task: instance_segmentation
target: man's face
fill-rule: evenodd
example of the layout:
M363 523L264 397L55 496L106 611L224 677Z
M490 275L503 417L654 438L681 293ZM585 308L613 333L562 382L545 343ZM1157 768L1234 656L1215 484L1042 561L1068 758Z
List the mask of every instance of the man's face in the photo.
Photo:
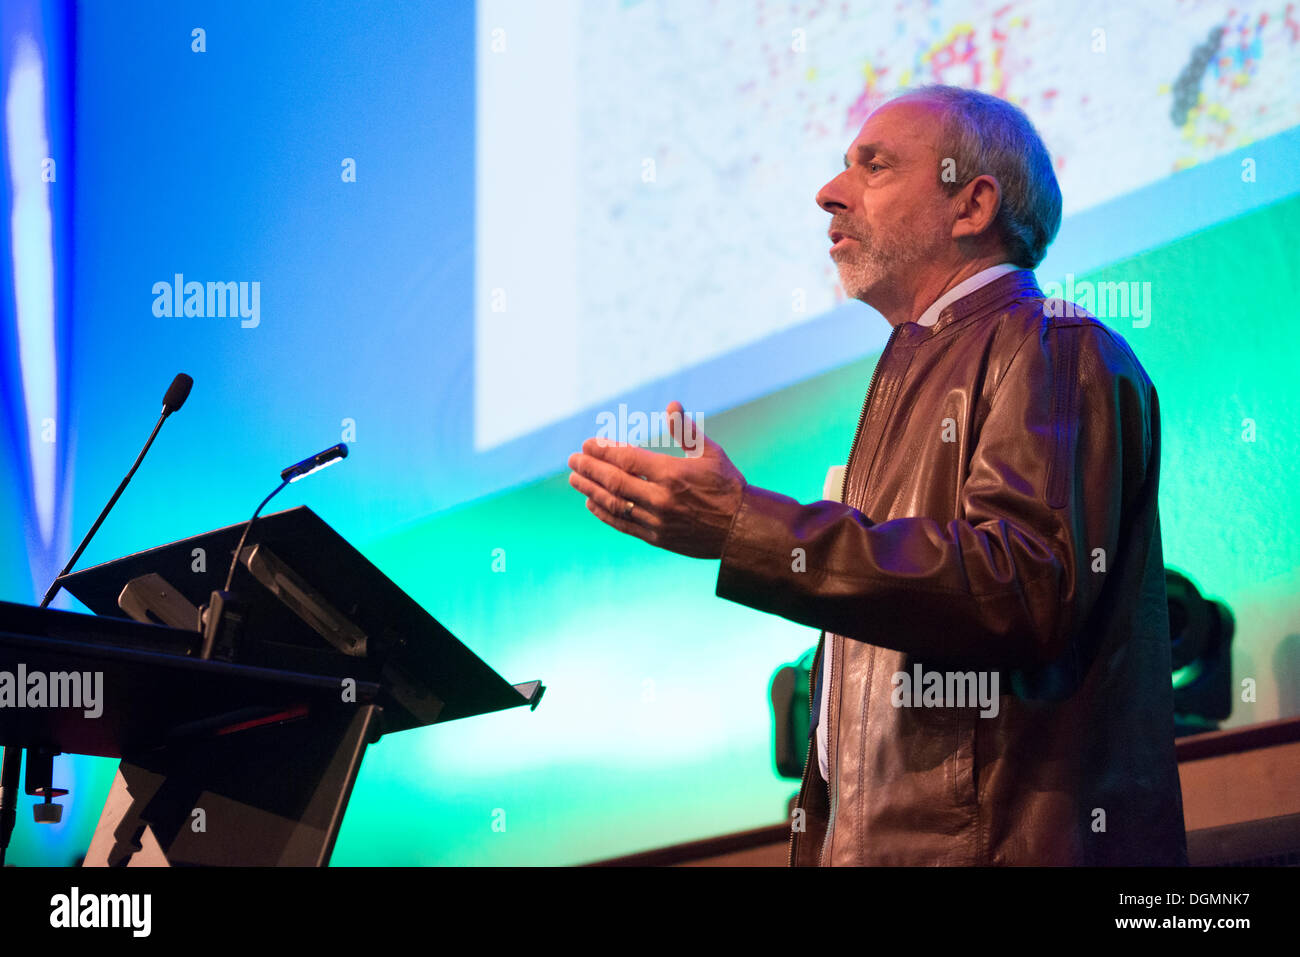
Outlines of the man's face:
M884 104L869 116L845 157L846 169L824 186L817 195L818 205L832 214L830 229L834 242L830 254L837 265L846 295L871 303L885 286L910 291L921 269L935 260L951 236L949 198L940 187L940 160L936 146L940 129L938 108L923 100L903 100Z

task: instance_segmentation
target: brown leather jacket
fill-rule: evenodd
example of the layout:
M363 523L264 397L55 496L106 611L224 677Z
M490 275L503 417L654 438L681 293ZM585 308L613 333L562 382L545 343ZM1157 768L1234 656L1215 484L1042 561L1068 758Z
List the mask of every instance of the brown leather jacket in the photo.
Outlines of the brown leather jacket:
M724 546L717 595L822 630L814 674L827 647L832 655L828 727L830 784L821 779L812 740L791 830L791 865L1187 864L1181 795L1173 741L1170 639L1157 502L1160 453L1159 409L1155 389L1124 339L1085 312L1049 317L1032 271L1008 273L946 308L931 328L908 322L895 328L872 377L847 467L844 504L822 501L810 505L749 485ZM969 671L998 682L997 715L981 716L981 706L895 707L898 672L913 676L920 673Z

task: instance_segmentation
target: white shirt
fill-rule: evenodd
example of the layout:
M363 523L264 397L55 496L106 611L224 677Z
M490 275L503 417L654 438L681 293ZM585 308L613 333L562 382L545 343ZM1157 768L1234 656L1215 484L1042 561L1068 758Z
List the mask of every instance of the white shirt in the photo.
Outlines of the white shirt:
M922 326L933 326L943 309L980 288L995 279L1005 274L1023 268L1010 263L1002 263L979 272L958 284L945 293L922 314L916 323Z
M970 277L946 292L922 314L917 323L922 326L933 326L943 309L1003 275L1021 268L1011 263L1003 263L984 270ZM823 651L823 659L819 718L816 735L817 739L819 767L823 779L829 780L827 731L830 678L831 649L828 642ZM823 493L824 500L843 502L845 466L832 466L826 476Z

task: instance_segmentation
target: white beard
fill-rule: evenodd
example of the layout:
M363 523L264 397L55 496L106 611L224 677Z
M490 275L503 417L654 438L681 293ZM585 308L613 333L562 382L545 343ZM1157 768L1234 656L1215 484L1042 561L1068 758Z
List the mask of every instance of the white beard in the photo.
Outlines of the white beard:
M895 243L883 248L869 236L860 239L836 260L842 285L848 297L860 300L883 282L894 281L914 271L916 265L928 259L932 250L931 240L923 228L910 229Z

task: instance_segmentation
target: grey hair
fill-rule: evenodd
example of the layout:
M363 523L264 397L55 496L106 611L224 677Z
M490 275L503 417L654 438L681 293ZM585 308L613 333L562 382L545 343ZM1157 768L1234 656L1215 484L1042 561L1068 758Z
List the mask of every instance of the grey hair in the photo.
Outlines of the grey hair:
M998 181L1002 202L995 221L1011 262L1023 268L1036 269L1059 230L1062 214L1062 197L1049 154L1029 118L1020 108L995 96L978 91L944 85L928 85L906 91L894 99L923 99L942 108L939 156L952 159L956 168L956 179L940 176L941 184L951 196L977 176L988 174Z

